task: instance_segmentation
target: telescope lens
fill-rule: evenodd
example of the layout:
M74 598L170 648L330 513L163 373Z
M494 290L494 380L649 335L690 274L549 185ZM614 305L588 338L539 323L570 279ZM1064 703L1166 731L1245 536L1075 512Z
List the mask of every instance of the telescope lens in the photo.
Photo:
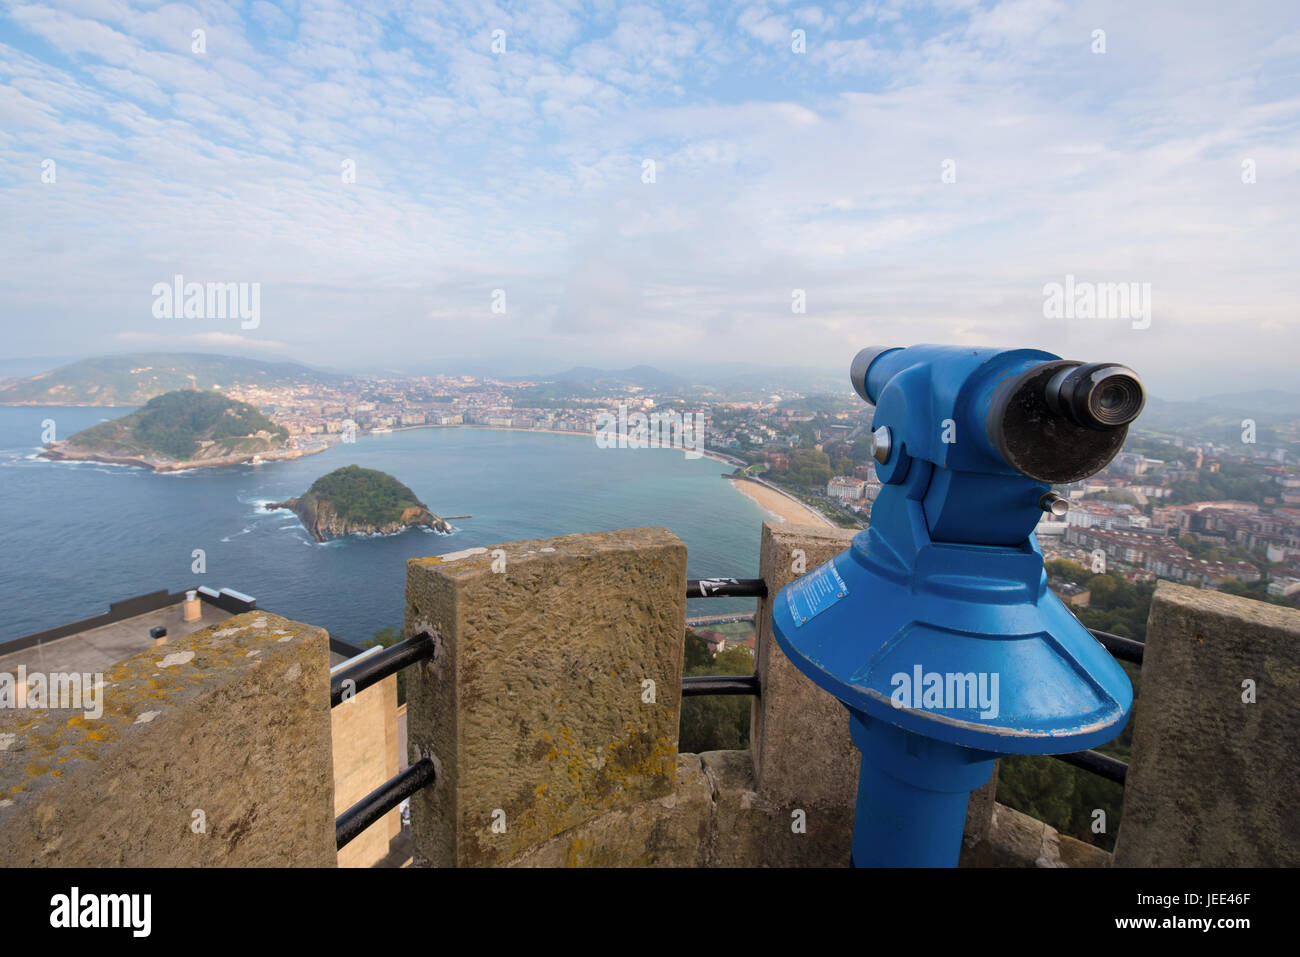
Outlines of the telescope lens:
M1088 404L1092 418L1099 424L1112 428L1123 426L1134 420L1144 405L1144 395L1140 383L1122 367L1110 366L1097 371L1091 376L1092 384L1088 394Z
M1049 381L1045 396L1049 407L1079 425L1098 430L1109 431L1123 427L1137 418L1145 403L1145 392L1135 372L1123 366L1109 363L1095 363L1063 368Z

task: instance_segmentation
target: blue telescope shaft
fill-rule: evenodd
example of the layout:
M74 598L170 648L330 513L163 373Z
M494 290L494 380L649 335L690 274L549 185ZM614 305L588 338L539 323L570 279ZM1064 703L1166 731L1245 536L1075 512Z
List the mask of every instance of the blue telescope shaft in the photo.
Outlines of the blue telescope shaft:
M958 861L970 792L990 780L995 755L927 738L851 710L851 734L862 755L851 860L856 867L955 867Z

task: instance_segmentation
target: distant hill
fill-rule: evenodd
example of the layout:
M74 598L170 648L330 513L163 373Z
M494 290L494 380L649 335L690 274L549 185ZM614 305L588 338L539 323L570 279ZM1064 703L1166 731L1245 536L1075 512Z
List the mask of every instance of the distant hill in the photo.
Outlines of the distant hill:
M1282 416L1294 418L1300 415L1300 393L1274 389L1220 394L1206 397L1200 400L1200 404L1207 404L1221 408L1241 411L1246 413L1263 411Z
M79 360L77 356L52 357L44 356L28 356L30 357L0 358L0 379L28 377L47 372Z
M344 377L291 362L268 362L231 356L173 353L144 353L91 358L71 363L48 372L0 384L0 405L61 405L138 406L161 394L181 389L209 390L256 384L267 385L317 384L341 381Z
M1135 424L1136 428L1160 431L1173 431L1189 429L1223 430L1227 434L1235 430L1239 432L1243 418L1253 418L1261 427L1282 425L1300 418L1300 394L1274 390L1219 395L1193 401L1166 401L1150 395L1145 408Z
M251 406L213 392L181 390L154 397L141 408L125 416L87 428L54 445L42 454L55 459L119 461L151 468L171 468L180 465L224 464L233 458L244 459L285 450L289 434Z
M351 465L333 471L315 481L306 493L298 498L278 503L268 503L267 509L291 509L298 515L304 526L318 542L349 534L392 534L414 526L425 526L440 532L451 532L451 525L428 510L409 488L392 476L380 471Z

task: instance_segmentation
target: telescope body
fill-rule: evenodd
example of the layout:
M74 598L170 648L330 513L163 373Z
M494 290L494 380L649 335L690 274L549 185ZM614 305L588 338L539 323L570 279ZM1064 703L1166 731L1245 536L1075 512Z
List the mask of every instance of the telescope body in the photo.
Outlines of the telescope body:
M875 404L876 470L884 486L873 504L871 526L854 537L851 547L781 590L773 604L773 630L779 646L798 668L849 708L852 738L863 754L851 861L858 866L956 866L969 793L986 782L999 755L1069 753L1107 742L1122 731L1132 706L1132 688L1121 667L1049 589L1034 531L1053 483L1073 481L1103 468L1122 446L1127 424L1099 423L1134 383L1140 411L1141 387L1134 374L1120 366L1086 366L1040 351L917 346L904 349L863 350L850 375L858 392Z

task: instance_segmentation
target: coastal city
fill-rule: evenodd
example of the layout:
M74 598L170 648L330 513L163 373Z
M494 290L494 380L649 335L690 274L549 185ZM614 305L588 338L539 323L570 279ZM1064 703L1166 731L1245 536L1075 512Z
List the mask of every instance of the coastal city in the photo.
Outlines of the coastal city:
M738 486L775 514L791 520L865 528L880 485L869 455L871 408L851 396L784 394L730 396L698 389L688 396L624 384L597 397L568 396L561 383L440 375L408 378L349 378L330 384L231 386L225 393L260 409L301 444L414 428L459 426L590 434L597 417L631 409L649 415L702 414L707 422L706 451L733 467ZM1036 532L1049 568L1112 574L1136 586L1166 579L1205 588L1229 590L1281 604L1300 602L1300 470L1294 452L1297 422L1272 433L1273 443L1256 441L1248 421L1237 444L1198 435L1193 427L1165 433L1136 430L1110 465L1089 479L1056 489L1071 506L1063 517L1045 514ZM1090 597L1080 584L1055 576L1052 586L1075 607L1085 607Z
M1072 3L1038 0L709 3L524 0L473 2L28 0L0 5L0 204L9 241L0 298L0 878L10 943L73 931L187 947L198 936L244 943L260 925L195 900L267 900L333 945L341 922L313 920L325 898L400 899L456 867L482 872L429 910L467 928L483 910L482 881L509 881L507 923L529 934L571 912L607 946L636 933L622 871L711 871L745 894L738 872L801 868L794 901L841 868L873 871L871 945L962 946L1014 899L1020 933L1086 940L1158 930L1229 933L1287 923L1268 884L1300 866L1300 695L1300 329L1294 243L1300 203L1300 4ZM376 920L366 944L399 947L429 935L425 921ZM908 919L941 869L952 872L942 920Z

